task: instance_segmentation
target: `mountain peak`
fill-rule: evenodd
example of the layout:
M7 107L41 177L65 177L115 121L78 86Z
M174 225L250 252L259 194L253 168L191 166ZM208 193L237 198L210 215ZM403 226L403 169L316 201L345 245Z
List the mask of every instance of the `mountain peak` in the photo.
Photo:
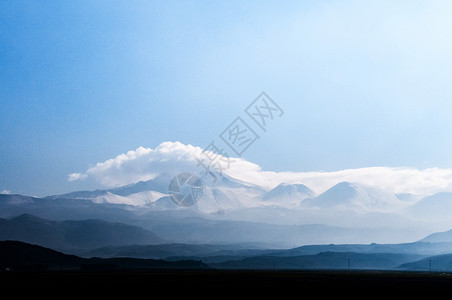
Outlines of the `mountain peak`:
M28 222L40 222L47 221L44 219L31 214L25 213L18 216L11 218L10 221Z
M262 200L269 202L281 203L290 204L299 204L303 199L314 197L315 193L310 189L306 186L302 184L292 184L282 183L263 195Z
M383 211L400 208L402 202L393 194L382 190L377 187L348 182L340 182L329 189L314 199L310 203L318 207L331 207L342 208L366 211Z

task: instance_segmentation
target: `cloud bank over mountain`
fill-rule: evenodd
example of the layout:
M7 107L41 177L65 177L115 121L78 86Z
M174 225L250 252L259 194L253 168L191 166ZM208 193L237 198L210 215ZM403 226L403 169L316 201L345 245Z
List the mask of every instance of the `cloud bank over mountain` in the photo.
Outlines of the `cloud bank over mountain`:
M319 193L340 182L353 182L375 186L393 193L410 193L420 195L427 195L444 191L452 191L452 169L433 168L421 169L409 167L370 167L332 171L290 172L278 172L264 170L258 165L241 158L230 158L228 166L221 171L235 178L258 185L264 188L271 189L282 183L301 183L310 187L314 192ZM85 180L92 180L96 182L102 187L116 187L152 179L163 173L174 174L185 172L201 173L206 170L198 163L203 157L203 148L176 142L163 142L154 149L142 147L124 153L88 168L85 172L68 174L68 181Z

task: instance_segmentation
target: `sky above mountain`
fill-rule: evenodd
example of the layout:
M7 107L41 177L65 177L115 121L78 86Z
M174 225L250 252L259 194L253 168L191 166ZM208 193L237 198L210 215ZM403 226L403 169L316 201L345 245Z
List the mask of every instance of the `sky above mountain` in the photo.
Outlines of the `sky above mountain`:
M0 191L40 196L105 186L118 186L127 181L155 176L164 164L133 165L130 155L139 157L160 156L167 146L176 145L194 152L207 148L214 141L238 161L229 171L236 175L274 187L283 180L303 183L314 190L321 190L340 181L361 181L393 190L427 192L449 189L451 181L452 112L452 39L452 3L448 1L246 1L209 2L203 1L1 1L0 6ZM220 137L238 118L251 127L258 138L237 156ZM263 131L245 111L263 90L281 110ZM114 170L107 162L117 162L123 156L129 169ZM194 157L182 156L171 168Z

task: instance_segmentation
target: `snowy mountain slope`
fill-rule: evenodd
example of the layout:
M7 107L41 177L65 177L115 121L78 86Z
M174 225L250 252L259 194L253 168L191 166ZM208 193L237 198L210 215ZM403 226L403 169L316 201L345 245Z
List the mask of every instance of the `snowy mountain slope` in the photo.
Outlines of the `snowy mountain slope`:
M403 200L391 193L384 191L377 187L342 181L316 197L312 190L303 184L290 184L282 183L269 191L259 186L233 178L225 174L221 174L221 176L217 176L215 181L210 180L209 175L199 175L202 185L202 192L195 205L189 208L205 213L213 213L264 207L291 209L307 209L313 208L333 210L364 212L396 212L403 208L420 202L414 201L415 197L410 195L409 201L402 196ZM180 208L171 198L168 191L168 187L173 177L168 174L163 174L153 179L122 187L106 190L98 190L91 192L84 191L55 196L57 198L83 199L90 200L95 203L120 204L157 210L176 209Z
M122 204L141 207L140 206L159 210L166 209L175 209L179 207L174 203L170 203L171 198L168 193L168 187L173 177L165 173L149 181L143 181L126 186L107 190L103 190L74 192L67 194L51 197L58 198L83 199L98 203ZM202 184L202 195L194 207L200 211L209 213L214 212L220 212L247 207L254 207L260 205L255 199L267 191L262 188L252 184L241 181L224 174L216 177L216 181L208 180L200 176Z
M393 194L384 191L376 187L353 183L345 182L341 182L314 198L308 199L302 203L304 203L312 207L342 209L349 209L366 212L367 211L374 211L378 212L393 211L400 209L406 205Z
M168 186L172 178L169 174L163 173L155 178L147 181L140 181L136 183L120 187L105 190L83 191L77 191L65 194L49 196L51 198L87 199L99 203L120 203L124 200L123 204L140 205L152 202L168 194ZM132 203L135 199L137 203ZM131 199L125 199L126 197Z
M267 191L258 186L238 180L227 175L224 174L218 177L216 183L205 179L203 182L203 193L201 197L198 201L195 206L197 210L207 213L224 213L225 211L229 211L252 207L256 207L260 205L258 197Z

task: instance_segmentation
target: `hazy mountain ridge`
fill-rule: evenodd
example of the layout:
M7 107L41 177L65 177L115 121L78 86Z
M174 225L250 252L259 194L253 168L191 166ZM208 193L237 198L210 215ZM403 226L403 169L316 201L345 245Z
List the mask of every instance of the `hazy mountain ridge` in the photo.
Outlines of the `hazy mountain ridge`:
M0 219L0 240L16 240L29 243L37 244L55 249L79 249L94 248L109 245L153 244L161 244L167 242L153 233L142 228L118 222L110 222L99 220L79 220L53 221L26 214L24 214L11 219Z
M424 258L415 261L404 263L397 268L403 270L416 271L424 271L447 272L452 272L452 254L443 254L441 255L437 255Z
M211 264L212 267L227 269L287 269L302 270L325 269L332 270L336 269L340 270L353 269L388 270L396 268L405 263L418 259L421 256L412 254L386 253L365 253L343 252L321 252L317 254L297 256L257 256L242 259Z
M173 259L174 257L185 258L193 258L193 259L206 261L212 257L224 256L233 257L246 257L260 255L266 253L271 253L276 250L268 249L262 246L258 247L254 244L192 244L174 243L172 244L146 245L112 246L99 248L82 251L78 251L76 254L83 257L101 257L105 258L114 257L131 257L140 258L163 259Z
M5 241L0 243L0 268L26 268L44 265L54 269L61 268L68 269L86 268L84 269L139 268L145 269L154 268L166 268L174 266L168 262L176 262L175 266L182 266L189 268L210 267L222 269L275 269L312 270L316 269L333 270L417 270L452 271L452 243L441 242L437 243L423 242L422 241L402 244L350 244L310 245L287 249L271 249L259 247L254 247L250 244L231 244L227 245L211 244L170 244L113 246L81 251L75 256L16 241ZM22 216L16 219L36 219L29 216ZM429 256L436 253L447 253L439 255ZM95 256L104 258L91 258ZM6 221L0 220L0 224Z
M451 230L440 232L433 233L422 239L421 242L441 243L452 243L452 228Z
M133 213L127 209L126 205L103 203L101 204L81 199L49 197L41 198L16 195L10 195L0 194L0 218L10 218L25 214L29 214L40 217L55 220L64 220L97 219L119 221L133 219Z

